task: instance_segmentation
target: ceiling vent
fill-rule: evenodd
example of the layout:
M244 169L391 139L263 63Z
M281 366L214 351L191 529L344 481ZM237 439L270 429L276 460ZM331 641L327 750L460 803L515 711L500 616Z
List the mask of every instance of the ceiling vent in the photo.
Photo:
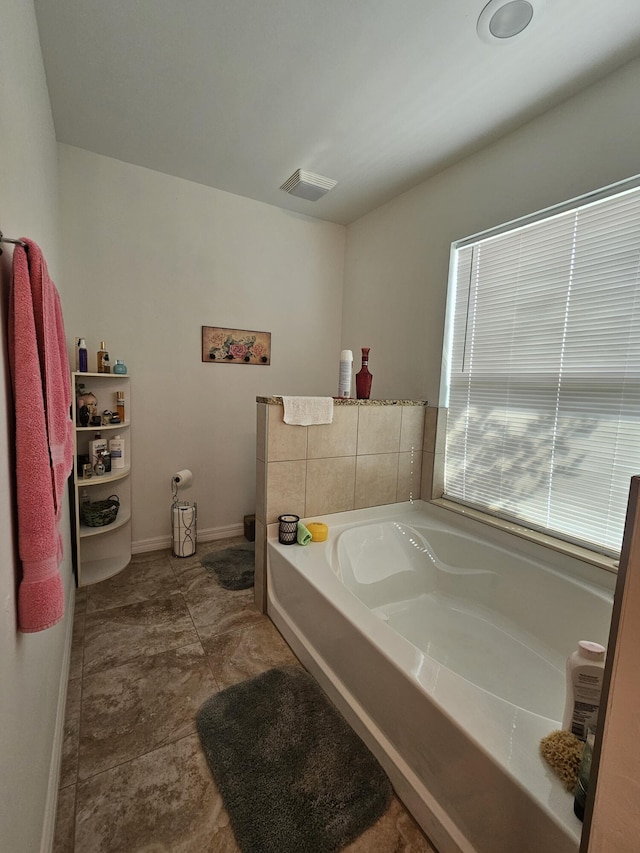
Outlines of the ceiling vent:
M280 188L289 194L303 198L312 201L316 201L328 192L336 185L337 181L306 171L298 169Z

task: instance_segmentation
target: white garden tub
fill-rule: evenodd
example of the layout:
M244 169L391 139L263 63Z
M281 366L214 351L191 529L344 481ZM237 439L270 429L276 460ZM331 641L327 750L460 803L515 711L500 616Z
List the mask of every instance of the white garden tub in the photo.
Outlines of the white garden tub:
M560 726L564 700L564 662L581 638L607 644L615 577L599 568L431 504L417 501L320 517L331 529L327 543L281 546L275 537L268 542L268 613L289 643L381 761L397 791L441 852L468 851L483 853L576 853L582 825L573 814L573 800L538 754L540 739Z

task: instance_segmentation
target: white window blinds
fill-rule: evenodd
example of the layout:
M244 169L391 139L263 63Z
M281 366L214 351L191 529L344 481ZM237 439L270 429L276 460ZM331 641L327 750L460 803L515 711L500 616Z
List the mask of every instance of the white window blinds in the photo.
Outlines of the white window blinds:
M446 441L445 496L608 553L620 550L630 477L640 472L640 189L636 187L454 248L452 279L455 289L451 352L445 355L449 368L449 413Z

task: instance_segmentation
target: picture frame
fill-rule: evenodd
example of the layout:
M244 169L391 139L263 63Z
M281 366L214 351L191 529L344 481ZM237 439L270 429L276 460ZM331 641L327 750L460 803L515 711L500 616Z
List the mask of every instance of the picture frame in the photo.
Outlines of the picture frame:
M270 364L271 358L271 332L235 329L219 327L202 326L202 361L211 364L240 364L266 366Z

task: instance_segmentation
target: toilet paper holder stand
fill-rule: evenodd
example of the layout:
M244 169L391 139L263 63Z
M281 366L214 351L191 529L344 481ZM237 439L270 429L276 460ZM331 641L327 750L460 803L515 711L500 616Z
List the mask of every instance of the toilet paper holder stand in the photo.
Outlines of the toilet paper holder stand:
M172 498L171 511L172 539L172 551L174 557L187 557L195 554L197 546L197 502L179 500L180 478L175 475L171 479Z

